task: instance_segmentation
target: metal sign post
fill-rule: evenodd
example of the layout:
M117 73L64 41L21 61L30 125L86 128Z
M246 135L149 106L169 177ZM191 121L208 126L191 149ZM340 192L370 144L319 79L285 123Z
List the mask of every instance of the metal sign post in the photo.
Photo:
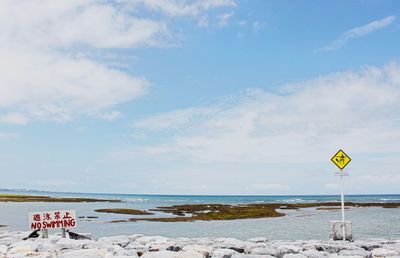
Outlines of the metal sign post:
M342 221L342 233L343 241L347 240L346 239L345 216L344 195L344 178L345 174L343 170L346 166L351 160L349 156L340 149L331 159L331 160L340 170L340 172L336 175L339 175L341 180L341 201Z
M340 176L341 180L341 202L342 220L342 231L343 241L347 240L346 239L345 226L345 215L344 198L344 184L343 171Z

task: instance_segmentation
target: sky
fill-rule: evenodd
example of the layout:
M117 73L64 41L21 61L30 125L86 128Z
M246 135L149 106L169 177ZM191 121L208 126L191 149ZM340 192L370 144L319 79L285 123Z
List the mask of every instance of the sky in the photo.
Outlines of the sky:
M2 0L0 8L0 188L109 193L251 195L338 194L340 182L335 173L339 170L329 159L341 148L353 159L346 168L345 192L355 194L379 193L383 194L400 193L400 2L384 0L294 1L278 0L37 0Z

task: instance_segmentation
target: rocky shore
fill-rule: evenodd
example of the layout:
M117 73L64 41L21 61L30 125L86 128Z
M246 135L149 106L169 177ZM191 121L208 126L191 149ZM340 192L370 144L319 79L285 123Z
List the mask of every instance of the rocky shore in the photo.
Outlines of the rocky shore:
M38 238L23 240L30 232L16 232L0 231L0 257L9 258L25 257L48 258L56 257L63 258L81 258L114 257L171 258L269 258L273 257L284 258L351 257L400 257L400 239L395 240L385 239L373 239L357 240L353 242L311 240L285 241L271 241L262 237L249 239L244 241L232 238L167 238L159 236L144 236L139 234L105 237L94 240L75 240L67 238L63 238L59 235L50 235L48 239Z

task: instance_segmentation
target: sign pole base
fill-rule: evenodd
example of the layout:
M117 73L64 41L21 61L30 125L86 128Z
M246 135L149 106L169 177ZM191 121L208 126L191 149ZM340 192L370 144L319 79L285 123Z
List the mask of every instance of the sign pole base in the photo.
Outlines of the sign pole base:
M47 239L48 239L48 229L42 229L42 238Z
M62 238L66 238L66 229L64 228L61 229L62 234Z

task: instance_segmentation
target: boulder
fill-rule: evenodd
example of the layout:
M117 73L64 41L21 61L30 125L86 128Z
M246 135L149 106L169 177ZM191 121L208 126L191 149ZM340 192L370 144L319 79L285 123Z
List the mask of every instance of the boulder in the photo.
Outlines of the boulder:
M205 258L205 256L197 252L193 251L174 252L172 251L161 251L157 252L149 252L142 255L141 258Z
M58 258L100 258L113 256L109 253L108 253L106 249L83 249L81 250L76 250L68 251L58 256Z
M284 246L279 246L277 249L277 257L283 257L288 254L296 254L301 252L303 248L295 245L282 245Z
M231 258L231 257L233 254L237 254L237 252L231 249L214 249L211 258Z
M133 250L140 254L141 254L145 253L149 251L149 247L139 243L135 242L131 242L124 248L127 250Z
M117 245L113 245L107 248L107 252L108 252L114 256L121 256L138 257L138 254L136 250L132 249L127 249L120 247L122 246Z
M317 258L328 257L329 255L329 253L323 251L311 250L306 250L300 253L301 254L309 258Z
M9 246L8 254L25 253L30 253L37 252L39 244L38 242L32 241L19 241L14 243Z
M371 257L371 252L363 249L357 249L349 250L345 249L338 252L340 253L337 253L341 256L357 256L366 257Z
M8 255L4 257L9 258L23 258L27 257L42 258L51 258L56 257L47 252L22 252L20 253L8 254Z
M3 255L5 255L6 254L8 250L8 246L4 245L0 245L0 256Z
M129 235L128 238L130 242L135 242L139 237L143 237L145 235L141 234L132 234L134 235Z
M262 248L256 248L252 249L249 253L251 254L260 255L266 255L275 256L275 258L278 254L278 250L274 248L270 247L264 247Z
M185 245L182 250L185 251L195 251L200 253L207 257L210 257L212 253L212 249L213 250L211 246L199 245Z
M387 257L396 256L398 255L396 251L384 248L375 248L377 249L373 249L372 252L373 257Z
M244 253L246 248L251 248L251 246L257 247L256 246L256 244L249 242L247 242L232 238L217 238L219 239L215 239L214 248L231 249L239 253Z
M282 257L285 258L306 258L308 257L302 254L286 254Z
M66 238L62 238L55 243L57 251L58 250L74 250L83 249L84 246L92 243L93 244L96 242L93 240L77 240Z
M255 238L251 238L247 240L248 242L259 243L266 243L268 241L267 238L263 237L257 237Z
M97 240L97 243L100 243L106 245L118 245L122 247L123 247L127 246L130 242L130 238L127 236L125 236L121 235L122 236L103 237Z
M166 242L155 242L145 245L149 248L148 249L150 252L155 251L163 251L161 250L175 251L175 252L180 250L182 249L178 246L177 246L176 242L168 241Z
M274 256L266 255L262 255L246 254L234 254L230 257L233 258L274 258Z
M144 237L139 237L134 241L144 245L152 243L164 243L170 241L167 238L159 236L142 236Z

